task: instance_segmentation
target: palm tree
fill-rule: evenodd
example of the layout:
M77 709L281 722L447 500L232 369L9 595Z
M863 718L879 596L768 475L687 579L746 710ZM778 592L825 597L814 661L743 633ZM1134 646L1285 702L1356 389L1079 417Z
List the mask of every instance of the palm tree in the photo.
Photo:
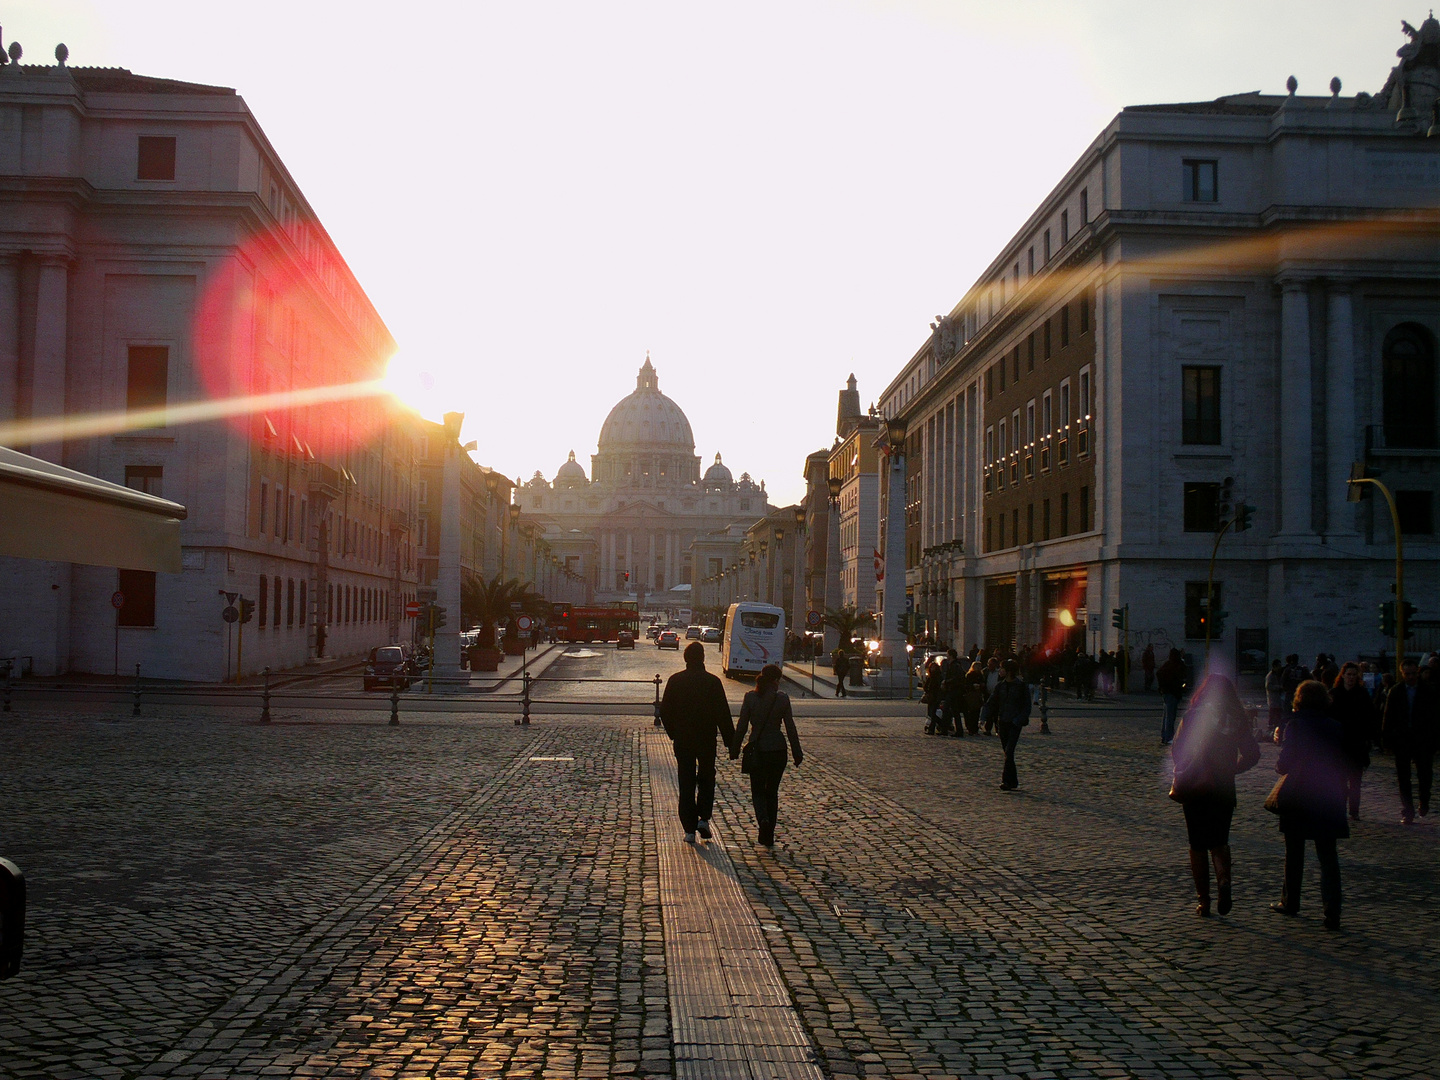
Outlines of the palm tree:
M875 628L876 623L873 613L868 611L858 611L854 605L847 605L838 609L827 609L824 618L824 624L839 631L841 648L848 648L851 641L862 631Z
M498 574L488 581L474 573L465 575L461 585L461 618L478 625L480 632L479 641L488 647L494 640L494 629L503 621L508 621L514 613L522 613L541 618L550 614L545 599L534 592L533 583L521 581L517 578L504 579Z

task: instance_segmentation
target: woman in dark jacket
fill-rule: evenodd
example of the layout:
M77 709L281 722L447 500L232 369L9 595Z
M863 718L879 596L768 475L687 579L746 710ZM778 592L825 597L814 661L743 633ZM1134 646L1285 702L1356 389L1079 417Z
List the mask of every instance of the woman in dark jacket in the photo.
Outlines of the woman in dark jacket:
M943 700L941 664L933 657L926 666L922 689L922 702L926 705L927 722L925 734L944 734L944 726L940 712Z
M970 735L978 735L980 717L986 698L986 675L982 664L977 660L972 662L964 678L962 701L965 727Z
M787 737L796 768L801 765L803 758L789 697L778 689L782 675L781 668L772 664L764 667L757 679L756 689L744 695L735 737L731 745L731 759L739 757L747 729L750 733L752 759L750 769L752 800L755 810L759 844L773 847L778 811L778 790L786 764L786 743Z
M1362 684L1360 666L1353 661L1343 664L1331 692L1331 715L1340 723L1342 744L1346 765L1346 787L1350 819L1358 821L1363 772L1370 763L1369 749L1373 726L1374 700Z
M1330 713L1330 696L1321 682L1306 680L1296 688L1293 710L1275 768L1286 777L1278 797L1280 828L1285 837L1284 885L1281 899L1272 904L1272 910L1292 916L1298 912L1306 840L1314 843L1321 871L1321 889L1325 928L1338 931L1340 923L1341 887L1336 840L1350 836L1346 812L1346 763L1341 725Z
M1228 838L1236 802L1235 776L1255 766L1260 752L1248 717L1230 678L1212 673L1193 696L1173 742L1174 780L1170 796L1182 803L1187 829L1190 865L1197 895L1197 915L1210 915L1209 869L1213 861L1218 889L1218 913L1228 915L1232 906L1232 859Z

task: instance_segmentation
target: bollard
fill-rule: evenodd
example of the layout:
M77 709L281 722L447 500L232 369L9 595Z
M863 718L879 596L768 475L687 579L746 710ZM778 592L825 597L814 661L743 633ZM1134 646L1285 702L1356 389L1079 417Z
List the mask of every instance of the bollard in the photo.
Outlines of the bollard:
M522 673L522 719L516 723L530 724L530 709L531 703L530 690L532 678L527 671Z
M662 726L661 713L661 678L659 674L656 674L653 681L655 689L654 700L654 719L653 723L656 728Z
M389 723L392 726L398 726L400 722L398 713L399 691L398 683L392 678L391 707Z
M140 663L135 664L135 680L133 692L133 705L132 716L137 717L141 716L141 694Z
M1051 734L1048 724L1048 689L1043 683L1040 687L1039 694L1040 699L1039 708L1041 720L1041 726L1040 733L1047 735Z
M0 980L11 978L18 974L22 960L26 906L26 886L23 874L15 864L4 858L0 858Z
M271 723L270 700L270 670L267 665L263 670L262 711L260 719L261 723Z

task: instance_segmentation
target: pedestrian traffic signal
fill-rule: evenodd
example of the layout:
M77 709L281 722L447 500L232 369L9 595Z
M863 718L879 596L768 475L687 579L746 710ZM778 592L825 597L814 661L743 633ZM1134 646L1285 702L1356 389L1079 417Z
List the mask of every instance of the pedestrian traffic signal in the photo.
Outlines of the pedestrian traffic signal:
M431 604L429 613L431 617L429 625L432 630L441 628L446 625L446 608L435 604Z
M239 601L240 617L239 621L243 624L252 621L256 605L255 601L241 597Z
M1112 609L1112 626L1117 629L1123 630L1127 630L1127 613L1128 605Z
M1254 514L1256 509L1253 505L1242 503L1236 508L1234 531L1245 531L1252 527Z
M1396 606L1394 601L1385 601L1380 604L1380 631L1383 638L1394 638L1396 631Z
M1403 639L1408 640L1414 637L1414 620L1417 613L1416 607L1408 601L1401 601L1401 608L1403 615L1403 624L1404 628Z
M1218 497L1217 519L1221 525L1231 520L1233 505L1233 477L1226 476L1222 482Z

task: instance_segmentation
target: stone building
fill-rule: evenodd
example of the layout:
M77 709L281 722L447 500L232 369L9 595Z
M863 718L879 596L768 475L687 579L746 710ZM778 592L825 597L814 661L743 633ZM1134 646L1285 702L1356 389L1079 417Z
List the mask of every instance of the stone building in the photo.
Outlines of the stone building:
M146 675L209 680L242 671L296 666L319 656L353 655L402 634L403 599L414 590L415 556L410 528L419 435L414 417L372 390L395 342L242 99L231 89L138 76L122 69L70 68L61 47L54 66L9 64L0 76L0 424L65 417L92 425L67 437L8 440L49 461L184 503L183 569L179 574L0 559L0 656L16 657L38 674L142 669ZM256 618L239 634L221 618L231 592L256 602ZM292 393L339 386L342 390L297 399Z
M856 379L852 372L839 396L836 441L828 456L828 477L841 480L835 522L839 539L838 607L855 607L860 613L880 611L881 552L881 519L880 454L876 444L883 426L873 408L867 413L861 412Z
M550 483L539 473L516 493L524 512L543 528L546 540L563 545L568 537L594 539L593 550L575 552L572 568L594 581L596 601L609 602L642 595L654 601L679 604L686 591L675 586L693 586L697 577L693 543L738 522L746 526L770 513L763 482L757 484L746 472L736 481L718 453L702 475L689 421L679 406L659 390L657 374L648 355L637 376L636 389L613 407L602 425L589 477L572 452Z
M1128 604L1132 643L1203 647L1208 560L1228 502L1255 505L1254 528L1225 536L1218 549L1215 608L1228 613L1218 649L1245 666L1285 652L1380 652L1377 605L1392 594L1394 536L1384 502L1346 503L1351 463L1363 462L1397 493L1406 549L1408 597L1430 616L1440 589L1434 506L1440 493L1436 343L1440 336L1440 127L1434 114L1440 75L1440 26L1432 17L1412 37L1382 94L1301 96L1292 78L1287 96L1246 93L1212 101L1127 107L1107 126L887 387L880 408L907 429L907 482L915 487L906 585L931 634L958 645L1086 642L1090 649L1117 647L1110 611Z

